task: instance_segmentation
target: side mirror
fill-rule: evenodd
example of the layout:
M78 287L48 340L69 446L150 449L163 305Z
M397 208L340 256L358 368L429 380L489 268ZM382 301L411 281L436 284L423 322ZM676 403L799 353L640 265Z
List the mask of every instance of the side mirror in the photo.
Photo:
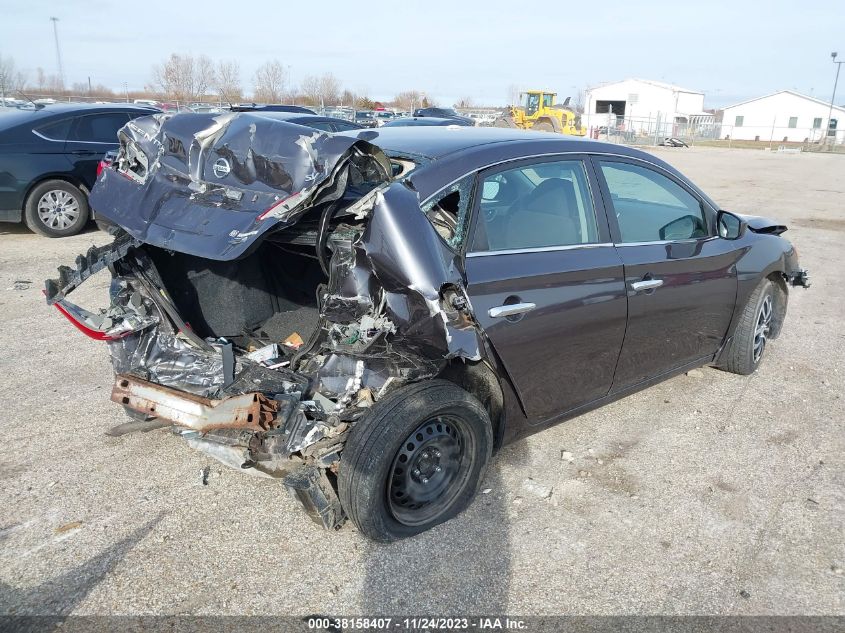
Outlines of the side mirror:
M745 221L733 214L724 210L720 210L717 215L717 228L719 237L729 240L735 240L740 238L744 233L747 225Z
M499 192L500 188L500 183L494 180L485 180L483 184L482 193L482 199L488 201L495 200Z
M669 223L659 229L659 235L661 240L685 240L697 237L696 233L700 233L699 228L700 220L693 216L687 215L676 219Z

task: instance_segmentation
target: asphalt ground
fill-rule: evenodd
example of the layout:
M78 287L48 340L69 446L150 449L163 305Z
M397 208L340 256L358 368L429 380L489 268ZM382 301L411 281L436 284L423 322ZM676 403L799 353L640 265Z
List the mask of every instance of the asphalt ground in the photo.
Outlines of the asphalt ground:
M42 281L85 249L109 238L93 230L72 238L51 241L13 225L0 225L0 586L0 614L487 614L845 614L845 480L844 385L845 156L693 148L653 150L692 178L727 209L782 219L814 281L811 290L793 289L783 335L769 346L762 368L745 378L709 368L683 375L505 448L494 458L480 496L463 515L416 538L386 546L369 543L348 523L334 534L316 528L277 482L245 476L193 451L165 430L109 438L103 432L127 418L109 399L112 371L104 345L85 338L42 300ZM78 302L97 304L108 286L105 278L92 280L73 295ZM207 485L201 482L205 467L211 467Z

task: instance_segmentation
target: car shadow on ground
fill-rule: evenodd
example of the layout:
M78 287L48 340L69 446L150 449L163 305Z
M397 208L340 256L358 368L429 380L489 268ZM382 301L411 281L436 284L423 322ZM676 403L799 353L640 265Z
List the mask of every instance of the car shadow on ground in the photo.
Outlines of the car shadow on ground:
M5 618L0 624L0 630L5 624L11 627L7 630L26 631L51 630L73 611L102 580L110 572L147 536L149 535L164 517L165 513L161 513L94 557L67 571L38 585L20 589L0 581L0 617ZM24 618L33 615L50 615L49 622ZM14 616L19 616L26 619L14 622Z
M527 460L528 443L522 441L506 447L493 456L481 488L489 493L479 494L470 507L460 516L418 536L388 545L368 543L363 558L365 570L361 590L361 611L365 614L404 615L453 615L471 613L501 613L507 608L510 581L511 551L507 497L502 474L506 466L522 463Z

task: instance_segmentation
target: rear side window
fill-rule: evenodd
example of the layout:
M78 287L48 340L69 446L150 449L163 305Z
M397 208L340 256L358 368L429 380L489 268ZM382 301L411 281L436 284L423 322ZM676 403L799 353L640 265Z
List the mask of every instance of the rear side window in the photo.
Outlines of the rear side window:
M622 243L665 241L701 238L708 236L707 224L701 203L682 187L669 178L649 168L624 163L600 161L600 167L610 193L614 212L619 226Z
M583 162L579 160L566 160L525 165L486 176L481 183L481 199L471 248L475 252L558 247L595 243L599 240L594 207Z
M312 122L302 125L306 125L315 129L327 132L333 132L334 130L331 123L326 121L315 121L317 122Z
M75 141L118 144L117 132L130 120L127 113L105 113L103 114L86 115L77 118L76 123L69 139Z
M73 119L69 118L51 122L33 129L39 135L49 140L56 141L65 141L68 137Z
M341 122L333 122L332 124L338 132L360 129L357 125Z

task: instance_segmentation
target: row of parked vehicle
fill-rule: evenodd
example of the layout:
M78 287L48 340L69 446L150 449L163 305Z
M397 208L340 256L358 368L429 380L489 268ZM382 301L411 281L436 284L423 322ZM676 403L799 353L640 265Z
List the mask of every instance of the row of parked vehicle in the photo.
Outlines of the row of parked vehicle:
M117 132L132 119L164 111L160 104L149 103L106 104L66 103L31 104L26 108L0 108L0 222L24 222L31 230L49 237L64 237L79 233L92 219L97 221L96 210L90 208L88 198L106 154L118 147ZM331 133L376 127L474 125L475 121L447 108L427 108L415 110L412 117L384 111L356 111L350 121L338 116L322 115L302 106L242 104L223 109L195 109L200 115L229 111L251 111L265 113L279 119Z

